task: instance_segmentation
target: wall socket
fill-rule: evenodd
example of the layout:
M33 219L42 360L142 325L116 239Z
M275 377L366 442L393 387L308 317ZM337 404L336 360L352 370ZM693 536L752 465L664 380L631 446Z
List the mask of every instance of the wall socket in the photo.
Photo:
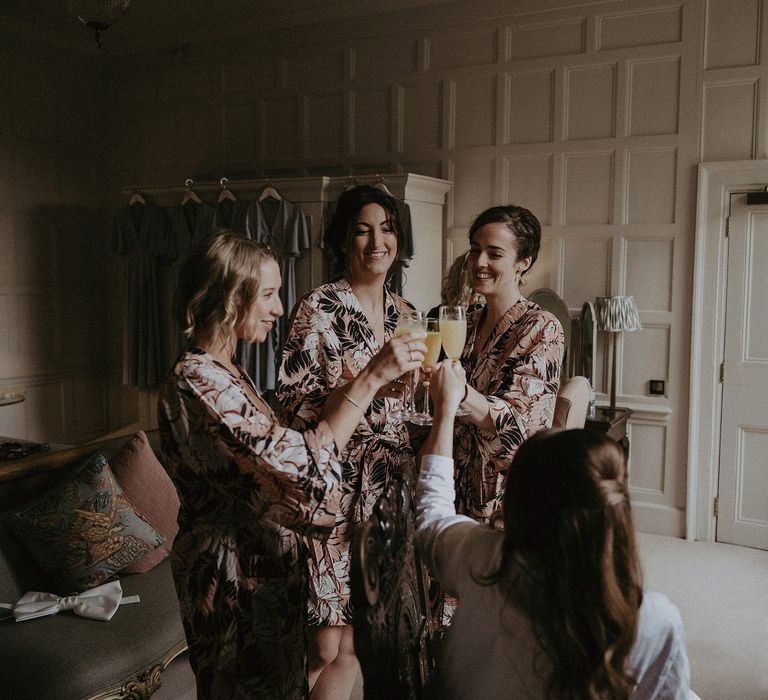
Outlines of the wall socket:
M649 380L649 394L654 395L665 395L665 380Z

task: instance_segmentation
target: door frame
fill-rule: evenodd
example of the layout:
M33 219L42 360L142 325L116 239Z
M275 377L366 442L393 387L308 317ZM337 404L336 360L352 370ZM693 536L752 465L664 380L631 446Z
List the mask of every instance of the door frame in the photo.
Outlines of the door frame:
M714 542L716 537L716 520L714 516L714 499L718 492L718 484L722 394L719 376L719 368L724 352L725 301L727 274L727 248L725 229L732 193L765 190L768 185L768 160L699 163L694 263L691 339L686 530L687 539Z

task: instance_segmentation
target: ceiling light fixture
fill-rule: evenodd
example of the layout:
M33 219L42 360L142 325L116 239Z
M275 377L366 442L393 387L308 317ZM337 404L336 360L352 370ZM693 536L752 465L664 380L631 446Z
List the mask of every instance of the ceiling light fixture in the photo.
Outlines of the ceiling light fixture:
M108 28L124 15L128 8L130 0L67 0L67 6L70 13L95 32L95 37L98 47L102 49L101 38L101 33Z

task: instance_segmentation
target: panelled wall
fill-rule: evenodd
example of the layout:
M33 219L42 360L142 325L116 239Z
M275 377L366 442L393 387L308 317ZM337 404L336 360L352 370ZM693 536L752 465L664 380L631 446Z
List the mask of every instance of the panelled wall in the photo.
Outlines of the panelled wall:
M47 69L60 79L34 77L19 56L7 56L15 68L0 77L24 105L0 104L1 111L17 110L16 122L1 119L3 161L23 144L20 167L44 191L43 204L103 204L109 219L125 201L121 186L183 184L185 179L244 178L412 172L451 180L442 267L467 246L466 230L473 217L490 204L512 201L533 209L544 225L544 244L526 288L551 287L564 297L575 316L584 301L605 294L632 294L639 305L644 331L624 334L619 343L619 404L631 407L631 484L640 526L649 531L683 535L687 454L691 290L696 169L698 161L766 158L765 111L765 9L762 0L629 0L586 2L571 0L459 0L455 2L415 3L411 9L388 12L386 2L371 14L338 19L339 3L317 9L317 22L290 30L275 28L243 38L171 46L162 51L89 58L88 71L52 47ZM96 348L81 341L78 349L107 358L111 386L103 406L110 430L139 417L137 393L119 387L122 304L119 263L107 254L108 222L88 250L77 251L79 280L92 280L94 268L106 281L106 328ZM93 150L101 92L87 90L105 61L108 102L102 166ZM78 329L94 323L95 294L81 301L86 313L52 306L53 327L71 324ZM9 246L9 219L33 206L9 202L6 168L1 169L0 208L4 246ZM50 438L56 431L46 426L6 420L1 431ZM32 354L3 371L5 384L38 371ZM604 337L594 379L603 402L607 391ZM36 226L37 256L49 246L46 226ZM649 379L666 380L666 396L649 396ZM4 261L3 300L17 289ZM39 115L64 112L69 120L56 128ZM20 329L3 340L6 348L22 337ZM106 191L102 199L93 181L101 179ZM97 406L98 387L88 397Z
M41 50L34 32L0 19L0 147L0 385L23 386L26 397L24 402L0 407L0 435L57 442L81 440L107 429L105 350L104 276L102 192L98 185L106 167L99 148L104 110L102 68L83 58L59 49Z
M264 176L412 172L444 178L454 183L447 205L443 267L468 246L466 231L474 216L491 204L511 201L531 208L543 222L545 242L527 288L552 287L565 299L575 317L584 302L606 294L633 294L645 329L619 339L619 402L635 410L631 426L631 483L640 522L645 529L681 535L684 529L690 292L695 171L699 140L697 84L704 22L701 2L631 1L538 10L542 3L483 3L488 15L477 15L478 3L466 2L381 16L377 22L354 20L347 26L318 25L310 30L242 44L191 46L172 54L132 56L112 64L111 143L112 192L119 193L120 185L179 182L195 174ZM602 337L595 383L603 401L608 390ZM666 396L649 396L650 379L666 380Z

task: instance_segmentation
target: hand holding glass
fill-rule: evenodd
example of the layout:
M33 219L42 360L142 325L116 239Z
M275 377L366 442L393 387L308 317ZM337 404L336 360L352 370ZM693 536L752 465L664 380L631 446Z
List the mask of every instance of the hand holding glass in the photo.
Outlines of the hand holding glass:
M463 352L466 341L467 328L466 313L465 307L460 305L442 305L439 310L440 335L444 352L448 358L455 361L459 360ZM467 410L459 408L456 415L461 416L469 414Z

